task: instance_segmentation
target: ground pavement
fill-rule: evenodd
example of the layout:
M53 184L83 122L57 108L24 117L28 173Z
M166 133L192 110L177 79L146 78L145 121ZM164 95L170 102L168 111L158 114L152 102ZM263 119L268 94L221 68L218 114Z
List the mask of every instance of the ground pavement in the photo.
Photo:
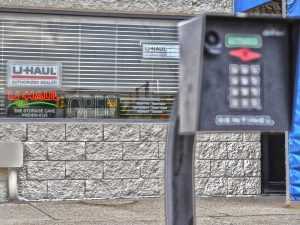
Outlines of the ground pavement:
M114 200L80 201L48 202L32 202L4 203L0 204L0 225L164 225L164 203L163 199L144 199L142 200ZM251 225L300 225L300 208L290 208L286 207L284 197L277 196L265 197L247 198L198 198L196 201L197 225Z

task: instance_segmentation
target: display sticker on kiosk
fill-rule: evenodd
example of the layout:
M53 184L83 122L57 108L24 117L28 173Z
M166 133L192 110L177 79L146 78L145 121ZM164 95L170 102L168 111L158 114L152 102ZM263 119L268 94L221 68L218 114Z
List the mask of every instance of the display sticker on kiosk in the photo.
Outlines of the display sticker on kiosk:
M235 34L231 33L225 35L225 46L228 48L241 48L239 47L248 48L261 48L262 46L262 40L261 36L257 35L247 34Z
M7 81L7 87L14 88L59 88L61 85L61 64L54 62L44 62L22 61L8 61L7 68L7 74L8 72Z

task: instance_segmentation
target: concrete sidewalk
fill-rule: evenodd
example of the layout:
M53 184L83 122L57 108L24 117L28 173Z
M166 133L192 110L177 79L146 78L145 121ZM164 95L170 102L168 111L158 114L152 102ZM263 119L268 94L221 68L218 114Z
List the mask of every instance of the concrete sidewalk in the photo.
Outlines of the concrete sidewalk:
M144 199L142 200L109 200L78 202L71 201L59 202L42 202L20 203L6 203L0 204L0 224L3 225L91 225L164 225L164 203L163 199ZM197 198L197 225L210 225L233 224L246 225L250 224L267 225L300 225L300 208L286 208L284 202L284 197L276 197L241 198Z

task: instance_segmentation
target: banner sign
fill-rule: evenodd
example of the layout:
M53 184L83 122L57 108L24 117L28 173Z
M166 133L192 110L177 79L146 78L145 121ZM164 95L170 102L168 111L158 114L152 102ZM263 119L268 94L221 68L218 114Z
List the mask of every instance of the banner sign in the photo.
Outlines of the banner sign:
M287 0L287 15L290 17L295 17L300 16L300 0Z
M265 4L270 2L273 0L235 0L234 3L234 11L237 12L244 12L253 8L257 7L257 6Z
M6 91L7 99L10 101L22 100L31 101L58 101L59 99L59 98L56 91L55 90L47 91L35 91L31 90L21 91L15 90L17 91L8 90Z
M20 88L59 88L61 84L61 66L59 63L47 62L43 62L21 61L8 61L7 72L8 73L7 80L7 87Z
M175 44L166 44L148 43L144 43L142 44L143 52L143 58L148 59L179 59L179 45Z
M7 90L5 94L6 94L7 108L7 117L30 118L53 118L57 117L59 113L61 114L64 109L60 106L64 106L61 103L61 99L57 94L56 90L43 91L25 90Z

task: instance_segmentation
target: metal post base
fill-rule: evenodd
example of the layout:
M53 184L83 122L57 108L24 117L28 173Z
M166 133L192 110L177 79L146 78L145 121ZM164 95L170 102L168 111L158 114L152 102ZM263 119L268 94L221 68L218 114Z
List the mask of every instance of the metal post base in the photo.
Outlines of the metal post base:
M166 208L166 225L195 225L194 206L194 199L193 164L193 155L194 135L180 135L178 132L178 118L176 118L176 106L174 106L175 110L172 120L169 126L167 150L166 151L166 174L165 181L166 200L165 204Z

